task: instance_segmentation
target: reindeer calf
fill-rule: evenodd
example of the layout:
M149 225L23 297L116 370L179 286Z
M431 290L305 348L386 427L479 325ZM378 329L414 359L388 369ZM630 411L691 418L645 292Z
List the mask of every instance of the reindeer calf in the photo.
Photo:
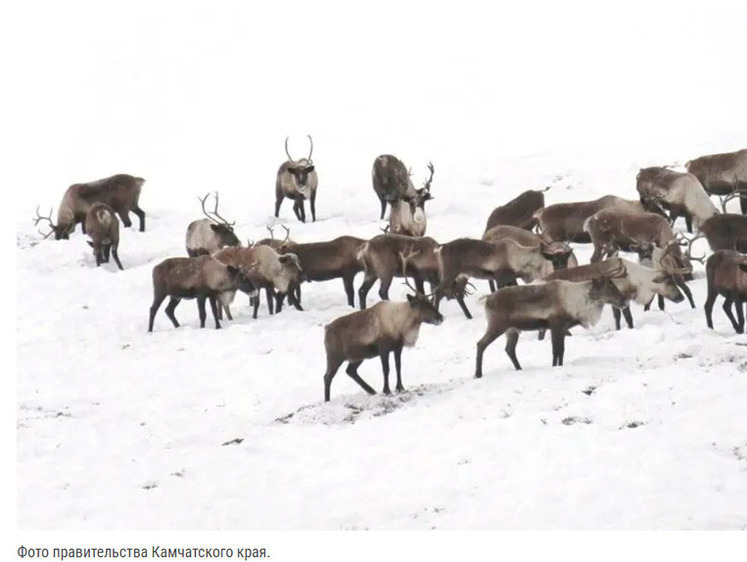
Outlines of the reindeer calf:
M222 299L224 294L241 290L251 297L257 293L251 280L236 267L227 266L210 256L204 255L193 258L178 257L166 259L154 267L152 272L154 296L150 311L148 332L152 332L155 316L160 305L167 296L171 297L165 311L175 328L180 327L174 312L181 299L189 299L196 298L200 320L200 327L204 329L206 318L205 301L209 299L217 330L221 327L219 322L217 301Z
M85 224L87 233L91 240L87 242L93 249L97 267L102 263L108 263L110 255L113 257L119 269L123 271L123 267L118 256L119 232L119 221L116 216L113 209L108 205L104 203L94 203L86 214Z

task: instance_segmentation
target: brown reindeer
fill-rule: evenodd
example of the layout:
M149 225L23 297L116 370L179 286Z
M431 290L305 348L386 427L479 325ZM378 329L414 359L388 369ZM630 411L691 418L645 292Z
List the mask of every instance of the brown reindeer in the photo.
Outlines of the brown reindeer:
M218 213L219 199L218 191L214 195L215 204L212 213L206 210L205 205L209 193L203 198L199 198L203 212L207 218L193 221L188 226L186 237L186 249L189 256L194 257L204 254L211 254L225 246L241 246L241 242L236 235L233 228L235 221L230 223Z
M251 280L236 267L225 265L209 255L202 255L194 258L179 257L166 259L154 267L152 272L154 296L150 311L148 332L152 332L155 316L160 305L167 296L171 297L165 311L175 328L180 327L174 313L181 299L189 299L196 298L200 320L200 327L204 329L206 318L205 301L209 300L215 323L216 330L220 328L217 302L226 294L240 290L252 296L257 292Z
M130 227L132 223L129 218L129 211L133 212L140 218L140 232L145 231L145 213L139 206L138 202L144 179L125 174L118 174L107 178L86 183L73 184L67 190L58 208L57 225L51 221L51 211L49 217L41 217L37 209L36 225L42 219L48 221L51 228L50 232L44 234L45 238L54 233L56 240L63 239L68 239L70 234L74 231L76 224L81 223L85 235L85 223L87 212L94 203L99 202L108 204L120 217L125 227Z
M358 252L358 258L364 269L364 279L359 290L359 301L361 309L365 309L367 294L376 281L380 281L379 295L382 300L389 300L389 289L394 277L413 277L417 292L424 294L424 283L428 282L433 292L440 281L440 276L437 256L438 242L429 237L412 237L393 234L377 235L363 245ZM457 277L452 287L446 289L444 296L448 299L456 299L468 319L472 317L463 299L466 293L467 277ZM407 263L408 270L403 272L402 263Z
M737 333L745 333L745 317L744 308L747 301L747 256L739 252L731 250L718 250L706 260L707 298L704 306L707 324L708 328L713 329L712 312L716 297L720 295L724 297L723 309ZM736 309L736 319L731 309L733 303Z
M747 216L735 214L720 214L712 217L703 223L700 227L700 232L696 239L701 236L705 237L712 251L725 250L735 250L741 252L747 252Z
M104 203L94 203L87 213L85 222L87 235L92 239L88 243L93 249L97 267L102 263L108 263L110 255L113 257L119 269L123 271L123 267L118 256L119 232L119 221L116 216L114 210L108 205Z
M310 149L308 157L294 160L288 152L288 137L285 141L285 150L288 160L279 167L276 180L276 194L275 217L279 217L279 209L285 197L294 200L293 210L297 218L304 223L306 219L304 201L309 198L312 218L315 222L315 201L318 182L318 178L312 158L313 148L313 141L310 135L307 135L310 142Z
M636 186L641 198L642 203L651 202L658 204L670 211L669 221L673 224L679 216L684 216L688 232L692 232L692 223L695 218L696 228L703 222L719 212L700 182L694 174L677 172L664 167L650 167L641 169L636 178Z
M459 275L463 275L480 279L493 279L499 287L513 283L519 278L527 283L550 273L553 269L552 263L542 255L540 247L523 246L510 239L504 239L494 242L465 238L460 238L442 245L436 251L439 268L439 284L435 292L435 301L437 309L439 301L453 285Z
M697 177L707 192L714 195L725 195L737 191L741 193L740 204L742 214L747 214L747 148L733 152L715 154L698 157L686 163L687 171Z
M504 332L507 338L506 351L516 370L522 370L515 353L520 331L547 329L551 331L553 366L563 366L566 331L579 324L588 329L598 322L605 303L621 309L628 304L625 298L610 278L603 277L577 283L560 280L545 283L502 288L484 298L487 320L487 331L477 343L475 378L482 378L483 351Z
M389 378L389 356L393 351L397 378L396 388L398 392L404 391L401 376L401 355L403 347L413 347L417 341L421 324L426 323L440 325L444 317L436 310L427 297L415 291L414 295L407 294L407 302L398 302L382 301L367 309L351 313L338 318L326 326L324 340L327 362L324 383L325 402L330 401L330 389L332 381L343 362L348 361L346 373L370 395L376 392L356 373L360 365L365 359L377 357L381 359L384 382L383 392L390 395ZM403 262L402 269L407 270L407 265Z
M591 216L602 209L613 208L635 212L642 212L646 210L640 201L628 200L612 195L606 195L596 200L570 203L561 203L548 206L541 209L534 213L541 231L551 239L557 241L584 243L592 242L589 235L584 229L584 222Z
M430 173L429 177L425 182L423 188L416 190L415 195L411 196L404 194L392 204L389 226L389 233L394 234L401 234L416 237L425 235L427 224L427 219L424 207L426 201L433 199L430 190L434 172L434 166L429 161L428 166Z
M410 178L410 173L402 162L394 156L389 154L385 154L377 157L374 161L372 172L372 178L373 188L381 204L381 218L383 221L387 203L393 206L395 202L404 197L410 198L414 198L417 194Z
M515 226L527 230L532 230L537 224L537 220L534 216L535 213L544 207L544 193L548 188L544 190L527 190L504 205L496 208L492 212L489 217L485 229L486 232L492 228L499 225L506 225Z
M289 294L290 303L295 305L295 298L291 291L292 287L303 279L303 270L297 256L292 253L279 254L268 245L256 245L250 248L236 247L225 247L212 254L216 259L225 264L239 268L252 282L256 288L265 290L269 312L272 316L274 312L273 304L276 293ZM229 306L233 300L235 290L226 294L222 300L228 319L232 319ZM253 318L256 320L259 306L259 295L251 301L253 308ZM301 311L300 303L297 307Z

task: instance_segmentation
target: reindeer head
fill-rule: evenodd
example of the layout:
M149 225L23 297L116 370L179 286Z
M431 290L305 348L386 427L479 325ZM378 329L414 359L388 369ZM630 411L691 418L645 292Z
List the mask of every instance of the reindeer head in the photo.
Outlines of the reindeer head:
M593 301L601 301L614 307L620 309L624 308L628 305L628 301L614 282L614 278L620 278L626 276L626 269L621 261L618 266L607 272L601 277L593 278L589 298Z
M41 216L39 212L39 206L36 207L36 217L34 217L34 224L37 225L41 221L45 221L49 224L50 230L45 233L38 230L38 231L45 239L54 234L56 240L64 239L67 240L75 228L75 223L71 222L67 224L62 224L56 225L51 221L52 209L50 208L49 216Z
M288 137L286 137L285 144L285 151L288 158L286 167L288 172L295 178L298 192L305 198L309 198L311 193L308 183L309 175L314 171L315 167L312 160L313 146L313 141L310 135L307 135L310 142L310 149L308 157L294 160L289 153L288 148Z
M245 293L250 297L255 297L257 293L256 287L249 277L238 267L231 265L227 265L227 269L229 276L237 282L237 289ZM258 264L256 262L250 266L250 270Z
M210 228L215 233L219 240L221 246L233 246L240 247L241 243L234 231L233 227L235 221L229 223L227 220L220 216L218 212L219 198L217 190L214 194L215 203L213 212L208 212L205 207L205 203L209 195L209 193L203 198L197 198L200 200L203 213L211 222Z

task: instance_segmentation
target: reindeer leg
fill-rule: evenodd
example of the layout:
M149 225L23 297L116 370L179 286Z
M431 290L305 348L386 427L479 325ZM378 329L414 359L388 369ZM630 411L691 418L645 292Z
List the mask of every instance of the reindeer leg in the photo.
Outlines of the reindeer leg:
M692 294L683 276L678 274L674 276L675 283L685 295L688 300L690 304L692 309L696 308L693 298ZM660 308L663 310L663 304Z
M204 328L206 320L206 296L197 296L197 303L200 322L200 328Z
M563 364L564 349L565 329L561 326L553 326L551 329L551 338L553 350L553 366L562 366Z
M210 295L209 299L211 310L214 318L215 324L216 329L220 329L221 327L219 320L219 311L218 306L216 301L216 297Z
M459 295L456 299L460 307L465 315L467 319L472 319L472 315L467 307L463 296Z
M405 389L402 383L401 374L401 362L402 346L399 346L394 349L394 354L395 366L397 378L397 383L396 388L397 392L403 392Z
M273 295L274 291L272 287L266 287L265 290L268 310L270 315L274 315L274 310Z
M613 306L612 312L613 310L613 316L615 324L615 328L617 331L621 330L621 311Z
M120 213L119 213L123 223L124 227L128 228L132 226L132 223L129 217L129 210L125 209Z
M711 288L709 283L707 298L704 307L706 318L708 328L713 329L712 314L713 307L717 296L717 292Z
M274 215L277 219L279 216L279 211L284 198L282 195L278 196L276 194L275 213Z
M665 309L665 301L663 296L661 295L657 295L657 301L658 307L660 311L664 311Z
M692 225L692 215L688 214L685 215L686 226L688 233L692 233L693 232Z
M316 191L315 191L311 194L310 201L310 208L312 216L312 222L315 222L316 218L315 213L315 205Z
M379 295L382 300L389 300L388 292L392 282L393 277L388 274L380 278L380 282Z
M343 361L336 358L332 358L328 356L327 359L327 368L324 377L324 384L325 402L330 402L330 389L332 381Z
M735 303L737 322L737 333L745 333L744 300L735 300L734 305Z
M476 367L475 374L475 378L482 378L482 369L483 355L486 348L501 335L506 331L502 328L494 328L489 323L486 332L483 336L477 343Z
M384 381L383 393L386 395L390 395L391 393L389 382L389 375L390 371L389 358L390 351L386 349L380 347L379 353L382 366L383 377Z
M538 330L538 341L543 341L545 337L546 333L546 329L544 328L542 328Z
M258 308L259 310L260 300L259 295L250 298L250 304L252 305L253 309L253 314L252 318L255 319L257 318Z
M489 279L489 286L491 293L496 291L496 284L494 280L493 279Z
M349 272L345 272L342 277L344 288L348 301L348 306L355 308L355 297L354 286L353 282L354 282L355 273L350 274Z
M625 319L627 325L629 329L633 329L634 326L633 321L632 312L631 314L630 306L626 306L626 307L622 309L622 313Z
M154 319L158 309L163 301L167 295L155 294L153 302L149 312L149 323L148 332L152 332L153 330Z
M175 297L171 297L169 302L165 310L166 315L172 322L175 328L179 328L179 324L175 316L175 309L179 303L181 299Z
M350 361L346 370L346 373L356 382L369 394L373 395L376 394L375 390L366 383L357 373L358 368L362 362L362 360L354 362Z
M376 281L377 277L366 274L358 292L359 296L360 309L362 310L366 308L366 298L369 291Z
M520 334L519 330L509 329L506 333L506 345L505 350L513 364L516 370L522 370L517 357L516 353L516 349Z
M594 247L594 251L590 259L590 263L594 263L600 261L602 257L602 247L595 244Z
M737 333L741 333L739 324L733 313L732 308L733 299L727 295L724 302L722 307L727 316L731 322L733 327Z
M124 270L123 269L122 265L118 256L117 248L116 247L112 247L112 255L117 265L120 270Z
M296 310L300 311L304 311L304 310L300 302L300 301L296 295L296 291L295 290L291 290L288 292L288 296L289 304L293 305Z
M139 220L139 231L144 233L145 229L145 212L137 205L132 208L133 213L135 213Z

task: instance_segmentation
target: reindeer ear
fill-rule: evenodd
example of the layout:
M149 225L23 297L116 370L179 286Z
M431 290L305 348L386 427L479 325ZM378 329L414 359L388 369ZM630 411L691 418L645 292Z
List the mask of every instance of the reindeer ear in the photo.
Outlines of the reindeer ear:
M91 241L87 241L88 245L92 247L93 249L93 243Z
M743 272L747 273L747 264L741 264L740 262L739 267Z
M228 272L232 275L237 275L239 272L240 274L240 269L234 266L230 265L228 265L227 268Z
M215 232L217 232L219 229L219 225L210 223L210 228Z
M283 264L287 264L291 259L291 257L287 254L282 254L284 255L279 255L278 258L279 262Z
M415 303L416 299L413 295L407 294L406 296L409 303L412 305Z
M313 165L306 167L306 172L309 173L313 172L315 168L315 166Z

